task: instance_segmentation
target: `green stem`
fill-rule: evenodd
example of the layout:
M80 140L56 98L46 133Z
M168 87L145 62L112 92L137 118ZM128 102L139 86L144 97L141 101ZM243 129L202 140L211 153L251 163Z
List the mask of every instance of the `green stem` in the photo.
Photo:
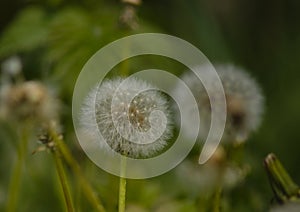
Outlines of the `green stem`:
M64 142L55 132L51 132L51 135L59 151L68 164L79 179L81 185L83 190L83 192L87 199L94 207L97 211L101 212L105 212L105 210L101 203L101 202L97 196L89 183L84 176L79 165L75 159L73 157L67 146L66 146Z
M213 204L214 204L213 207L213 212L220 212L221 198L222 191L222 187L221 182L217 187L215 192Z
M213 212L220 212L221 210L221 201L223 188L224 178L226 170L227 165L226 161L225 163L223 162L222 164L218 164L218 168L217 166L218 171L218 175L217 179L216 188L213 198Z
M14 167L12 172L12 176L9 187L9 191L7 204L6 209L7 212L12 212L16 211L16 208L19 196L20 191L19 190L21 182L21 178L23 165L25 159L28 142L29 137L27 128L23 127L25 128L22 129L20 142L18 144L17 156L17 160Z
M119 193L119 210L117 211L122 212L126 211L125 210L126 194L126 178L124 178L120 177Z
M121 212L125 212L126 202L126 178L123 176L126 176L126 157L124 156L121 157L120 166L120 172L119 189L119 206L118 211ZM128 60L126 60L122 62L121 67L121 74L125 76L123 77L127 77L129 73L129 71L130 65ZM126 42L122 52L123 56L127 56L128 55L130 43Z
M126 157L123 157L122 155L121 162L121 172L119 188L119 212L125 212L126 198L126 178L124 178L126 170Z
M68 185L67 179L62 162L61 158L60 157L56 151L54 149L53 154L56 166L57 171L62 188L67 209L68 212L73 212L74 210L70 189Z
M125 60L121 63L120 71L121 69L121 75L124 75L122 76L127 77L129 75L129 71L130 65L128 60L129 59ZM122 55L126 57L129 53L129 48L130 44L128 41L123 44L125 45L122 51Z

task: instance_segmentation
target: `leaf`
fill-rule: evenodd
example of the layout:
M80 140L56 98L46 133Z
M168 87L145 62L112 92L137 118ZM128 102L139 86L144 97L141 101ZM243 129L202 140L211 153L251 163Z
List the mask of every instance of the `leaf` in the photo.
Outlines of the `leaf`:
M14 54L21 52L27 52L37 48L44 44L45 44L48 31L48 20L45 13L41 8L37 7L30 7L23 10L4 32L0 40L0 58L2 58Z

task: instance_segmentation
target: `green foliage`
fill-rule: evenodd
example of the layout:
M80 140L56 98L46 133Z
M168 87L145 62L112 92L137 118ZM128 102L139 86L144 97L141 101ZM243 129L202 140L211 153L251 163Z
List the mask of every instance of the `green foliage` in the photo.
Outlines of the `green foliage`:
M1 37L0 42L0 58L11 55L19 53L27 53L45 44L47 39L48 31L47 26L49 22L45 13L41 8L37 7L30 7L23 10L5 31Z

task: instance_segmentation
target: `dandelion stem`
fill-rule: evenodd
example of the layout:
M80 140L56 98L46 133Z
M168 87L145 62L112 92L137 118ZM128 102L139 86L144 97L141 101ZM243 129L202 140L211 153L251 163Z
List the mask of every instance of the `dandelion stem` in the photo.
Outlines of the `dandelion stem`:
M122 212L126 211L125 210L126 193L126 178L124 178L120 177L119 195L119 210L117 211Z
M215 190L216 188L213 198L213 212L220 212L221 210L221 205L223 186L224 179L226 168L226 164L219 164L219 170L216 187Z
M125 176L126 168L126 157L123 157L122 155L121 162L121 172L119 188L119 212L125 212L126 193L126 178L122 176Z
M83 190L83 192L87 199L94 207L97 211L101 212L105 212L105 210L96 194L95 193L91 186L84 176L79 165L75 159L73 157L70 151L61 138L56 134L58 133L51 131L53 132L50 132L53 139L56 145L56 146L66 161L78 178Z
M24 127L21 132L21 138L19 143L18 144L17 156L17 160L14 167L12 172L12 176L9 187L9 192L6 210L8 212L12 212L16 210L16 208L20 191L19 190L21 182L21 178L23 165L25 159L28 141L29 136L28 132L28 128Z
M214 200L213 205L214 203L213 208L213 212L220 212L221 198L222 191L222 187L221 183L217 186L214 196Z
M121 73L121 75L125 76L124 77L129 75L129 69L130 65L128 60L124 60L121 64L121 69L120 67ZM125 46L122 51L122 55L125 56L127 56L129 53L129 49L128 51L130 44L128 40L127 42L125 42L124 46L125 44Z
M55 161L57 171L62 188L67 209L68 212L73 212L74 210L70 189L68 185L67 179L62 162L61 158L57 151L56 152L54 149L53 154Z
M122 155L120 163L121 169L119 170L121 170L119 182L119 206L118 211L121 212L125 212L126 200L126 178L124 177L126 172L126 158L125 156L123 157ZM121 74L125 75L123 76L128 76L129 72L129 64L128 60L125 60L122 64L121 68L122 72ZM126 42L122 53L125 57L128 54L130 43Z

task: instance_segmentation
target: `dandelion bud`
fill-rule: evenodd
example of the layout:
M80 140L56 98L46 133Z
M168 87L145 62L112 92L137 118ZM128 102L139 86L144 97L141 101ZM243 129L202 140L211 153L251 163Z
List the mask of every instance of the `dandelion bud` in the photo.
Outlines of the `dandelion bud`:
M275 200L280 204L286 203L289 202L296 202L300 203L300 199L299 197L300 193L300 189L298 185L292 179L289 174L276 156L275 154L271 153L265 158L264 163L264 165L273 191L275 196Z
M113 80L106 80L100 85L91 90L89 94L86 98L82 108L81 123L83 129L87 135L92 136L92 140L97 140L97 132L100 133L105 141L100 141L107 143L111 149L120 154L135 158L142 157L149 157L162 150L167 145L167 141L171 136L171 123L169 111L168 101L162 93L143 81L133 78L129 78L125 80L118 78ZM101 147L105 148L105 144L101 143Z

